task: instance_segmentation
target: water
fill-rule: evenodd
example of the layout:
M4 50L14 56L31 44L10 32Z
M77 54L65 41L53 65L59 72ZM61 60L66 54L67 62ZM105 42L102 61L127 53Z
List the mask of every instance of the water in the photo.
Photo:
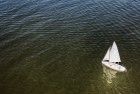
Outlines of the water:
M140 15L140 0L71 0L0 0L0 90L1 94L140 94L140 70L139 72L140 65L139 61L140 61ZM106 51L115 39L116 43L117 42L119 49L122 61L122 65L127 66L127 73L117 73L102 66L101 61Z

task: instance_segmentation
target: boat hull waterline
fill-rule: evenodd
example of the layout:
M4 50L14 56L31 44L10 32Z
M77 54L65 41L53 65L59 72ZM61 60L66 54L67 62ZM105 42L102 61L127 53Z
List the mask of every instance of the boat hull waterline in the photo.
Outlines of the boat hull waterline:
M126 68L121 65L120 65L116 63L108 62L102 61L102 64L107 67L112 69L113 70L121 72L127 72Z

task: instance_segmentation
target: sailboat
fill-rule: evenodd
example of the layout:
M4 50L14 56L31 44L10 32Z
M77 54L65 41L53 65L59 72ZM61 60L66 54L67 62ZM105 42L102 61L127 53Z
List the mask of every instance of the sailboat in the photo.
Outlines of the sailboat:
M119 53L118 48L115 41L114 41L112 46L108 48L108 49L102 61L102 64L109 68L119 72L126 72L127 71L125 67L119 64L121 61Z

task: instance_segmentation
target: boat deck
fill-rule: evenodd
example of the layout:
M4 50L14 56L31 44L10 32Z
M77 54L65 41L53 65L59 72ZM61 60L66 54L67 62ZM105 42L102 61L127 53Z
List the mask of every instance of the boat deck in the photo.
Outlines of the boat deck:
M103 61L102 60L102 64L105 65L105 66L117 71L121 72L125 72L126 70L126 68L118 64L109 62Z

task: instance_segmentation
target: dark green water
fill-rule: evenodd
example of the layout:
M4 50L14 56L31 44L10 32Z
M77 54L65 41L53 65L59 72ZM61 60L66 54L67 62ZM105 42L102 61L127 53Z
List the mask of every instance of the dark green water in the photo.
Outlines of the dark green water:
M140 94L140 0L0 0L0 94ZM107 69L101 65L101 61L104 56L106 51L115 39L116 43L117 42L119 49L122 61L122 65L126 66L127 70L127 73L117 73L111 70Z

